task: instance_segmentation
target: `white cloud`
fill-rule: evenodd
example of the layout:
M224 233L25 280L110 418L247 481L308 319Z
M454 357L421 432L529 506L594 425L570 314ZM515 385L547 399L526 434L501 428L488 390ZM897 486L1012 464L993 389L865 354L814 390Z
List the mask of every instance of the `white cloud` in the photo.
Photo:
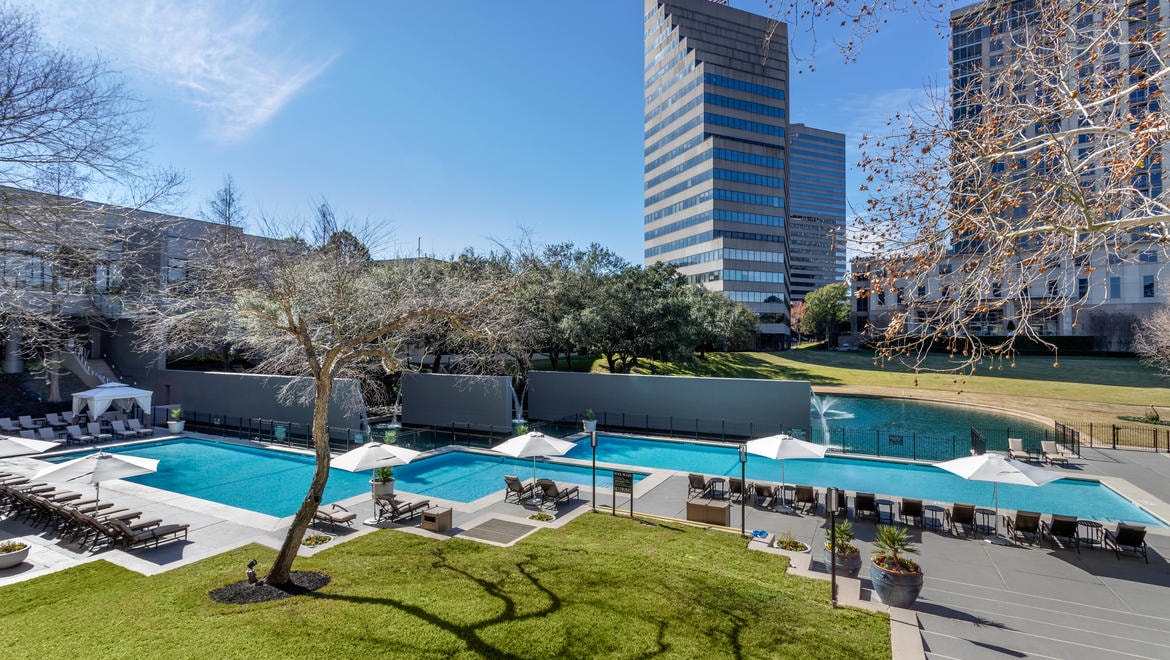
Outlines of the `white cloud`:
M307 84L325 71L335 58L337 53L311 53L320 46L288 34L287 28L269 19L279 11L261 4L243 7L220 0L204 3L152 0L141 2L86 2L75 0L49 0L35 3L46 39L76 51L96 50L129 75L141 75L152 83L169 89L202 112L206 121L205 134L222 143L240 142L277 115Z

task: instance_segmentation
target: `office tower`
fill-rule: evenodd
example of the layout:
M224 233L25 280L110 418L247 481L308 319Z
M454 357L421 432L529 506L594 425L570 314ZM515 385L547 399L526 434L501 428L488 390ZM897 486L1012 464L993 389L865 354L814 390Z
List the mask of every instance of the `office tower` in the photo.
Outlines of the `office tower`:
M802 300L807 293L832 283L844 281L846 268L845 135L792 122L789 126L789 220L788 224L789 246L789 287L792 300Z

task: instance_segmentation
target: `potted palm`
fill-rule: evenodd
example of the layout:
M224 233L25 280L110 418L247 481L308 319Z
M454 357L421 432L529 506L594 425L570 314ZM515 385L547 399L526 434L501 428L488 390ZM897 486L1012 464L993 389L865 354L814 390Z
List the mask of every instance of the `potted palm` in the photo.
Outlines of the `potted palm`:
M30 549L30 545L14 539L0 542L0 569L7 569L18 565L27 559Z
M586 409L583 414L583 427L585 432L592 432L596 431L597 423L593 409Z
M890 606L903 607L910 607L919 595L923 585L923 574L918 564L902 555L916 553L917 549L910 540L906 529L899 527L879 525L874 543L875 552L871 558L871 579L874 588L882 602Z
M372 495L375 497L393 497L395 479L393 475L393 468L387 466L376 468L373 473L373 477L370 482Z
M169 419L167 422L167 426L170 433L174 434L183 433L185 426L185 422L182 417L182 411L181 407L171 408L169 412Z
M833 526L833 533L835 537L835 547L830 538L826 538L823 557L825 565L835 564L837 573L856 578L862 565L859 548L852 543L856 538L849 520L844 520Z

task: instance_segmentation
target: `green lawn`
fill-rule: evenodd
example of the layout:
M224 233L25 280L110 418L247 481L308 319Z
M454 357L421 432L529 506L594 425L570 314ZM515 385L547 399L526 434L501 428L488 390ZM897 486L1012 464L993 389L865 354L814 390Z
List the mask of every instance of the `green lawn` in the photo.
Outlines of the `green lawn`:
M0 638L9 657L242 657L257 658L464 657L539 658L562 657L754 657L889 658L889 619L882 614L828 606L828 583L784 575L785 558L749 551L737 536L673 525L648 525L618 517L588 514L559 530L544 530L509 549L460 540L435 541L395 531L380 531L299 560L294 569L328 572L334 581L314 594L261 605L227 606L210 602L208 591L243 578L244 563L256 556L263 567L275 553L254 545L153 577L144 577L101 561L2 589Z

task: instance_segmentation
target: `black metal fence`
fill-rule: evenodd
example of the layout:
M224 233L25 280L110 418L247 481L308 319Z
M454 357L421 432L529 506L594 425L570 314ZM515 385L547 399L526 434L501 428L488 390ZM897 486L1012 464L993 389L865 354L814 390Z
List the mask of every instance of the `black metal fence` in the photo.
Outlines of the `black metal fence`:
M1088 422L1062 422L1057 424L1057 429L1069 436L1074 435L1080 439L1080 443L1088 446L1121 449L1151 450L1155 452L1170 451L1170 426L1151 424L1112 424Z

